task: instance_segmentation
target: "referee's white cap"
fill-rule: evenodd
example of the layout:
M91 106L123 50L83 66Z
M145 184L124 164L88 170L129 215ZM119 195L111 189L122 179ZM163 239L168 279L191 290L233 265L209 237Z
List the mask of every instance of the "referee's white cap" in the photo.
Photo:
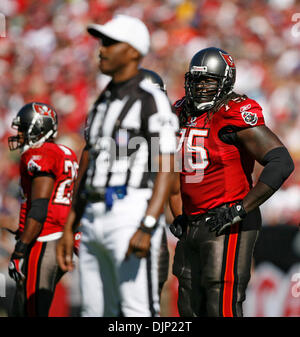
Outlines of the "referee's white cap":
M140 54L144 56L148 53L150 46L150 35L148 29L144 23L139 19L135 17L119 14L121 15L117 15L103 25L96 24L92 24L88 25L87 30L92 36L99 38L106 36L114 40L127 43L140 52Z

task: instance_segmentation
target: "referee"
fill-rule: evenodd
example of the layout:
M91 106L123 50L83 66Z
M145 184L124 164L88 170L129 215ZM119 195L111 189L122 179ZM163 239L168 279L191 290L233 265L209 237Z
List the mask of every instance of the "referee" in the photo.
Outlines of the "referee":
M86 146L82 154L76 191L72 209L67 222L63 236L58 246L57 253L58 262L63 270L72 270L72 257L73 233L80 220L82 236L79 257L80 284L82 297L82 316L134 316L153 317L159 315L158 261L163 229L159 219L168 196L173 177L173 156L176 146L176 132L178 128L178 120L172 109L166 94L145 81L139 66L142 59L148 52L150 44L150 36L147 28L139 19L123 15L118 15L103 25L91 24L87 31L102 42L99 51L101 72L112 77L111 81L95 102L89 114L86 127Z

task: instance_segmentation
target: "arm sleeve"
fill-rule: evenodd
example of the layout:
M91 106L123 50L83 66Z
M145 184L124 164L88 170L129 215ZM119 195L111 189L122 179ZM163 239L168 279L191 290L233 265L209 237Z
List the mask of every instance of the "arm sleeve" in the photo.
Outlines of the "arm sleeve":
M288 151L285 147L279 147L273 149L267 153L263 159L262 164L265 166L259 178L259 182L260 181L271 187L275 191L279 189L284 182L290 175L294 169L294 164L292 159Z

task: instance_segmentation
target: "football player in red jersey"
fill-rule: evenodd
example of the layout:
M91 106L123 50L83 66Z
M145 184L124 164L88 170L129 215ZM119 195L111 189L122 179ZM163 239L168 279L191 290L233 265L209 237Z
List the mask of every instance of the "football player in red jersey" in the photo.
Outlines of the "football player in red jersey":
M176 249L173 270L179 281L178 309L181 316L243 316L242 304L245 299L246 288L249 281L253 249L261 224L259 206L278 190L294 169L294 164L286 148L274 133L265 125L262 109L256 101L233 91L236 74L236 70L233 58L226 52L217 48L207 48L196 53L190 63L189 70L185 76L185 96L174 104L181 123L180 139L178 151L181 155L180 168L177 183L170 198L170 204L175 220L170 229L179 239ZM253 185L251 176L255 160L264 166L257 183Z
M53 143L57 133L57 116L55 110L50 106L44 103L32 102L22 107L12 122L12 127L17 129L17 135L8 138L10 150L21 149L20 165L21 187L23 193L19 221L19 227L16 245L9 264L9 275L17 282L17 288L11 315L16 316L48 316L56 285L63 274L56 261L56 243L62 234L65 221L70 210L74 181L77 175L78 165L75 153L69 147Z

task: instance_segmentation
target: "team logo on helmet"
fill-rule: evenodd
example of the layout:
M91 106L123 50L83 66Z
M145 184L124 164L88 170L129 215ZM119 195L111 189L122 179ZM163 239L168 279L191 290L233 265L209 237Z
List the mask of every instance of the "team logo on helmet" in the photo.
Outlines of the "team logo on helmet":
M235 68L235 64L233 59L231 55L222 53L221 51L220 53L221 55L229 67L234 68Z
M48 116L52 118L55 122L56 119L54 111L49 107L45 105L41 105L36 103L33 103L33 108L35 112L39 114L44 116Z

